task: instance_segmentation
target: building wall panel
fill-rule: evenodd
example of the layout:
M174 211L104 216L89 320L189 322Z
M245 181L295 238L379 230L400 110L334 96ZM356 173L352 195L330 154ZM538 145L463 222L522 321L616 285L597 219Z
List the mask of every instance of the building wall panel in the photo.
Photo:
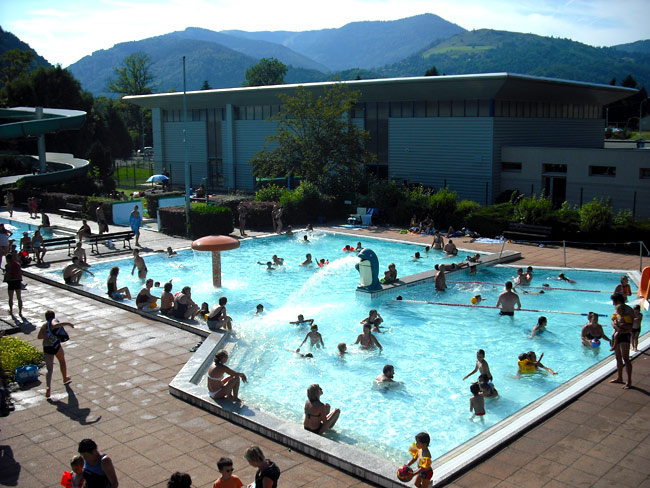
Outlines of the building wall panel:
M447 185L449 189L457 192L460 199L470 199L482 204L486 204L486 182L489 202L492 198L492 175L493 171L492 150L492 118L390 118L389 123L389 177L413 183L418 183L437 188Z
M274 134L276 130L276 123L264 120L252 120L248 121L238 120L234 124L235 133L234 142L235 140L236 189L251 191L255 190L255 179L252 172L252 166L249 162L257 152L265 147L267 137Z
M163 124L162 130L163 140L164 161L170 172L173 185L185 185L184 163L185 159L185 148L183 138L184 123L180 122L169 122ZM191 180L190 184L193 188L197 188L207 176L207 143L206 120L196 122L187 122L188 159L191 170Z

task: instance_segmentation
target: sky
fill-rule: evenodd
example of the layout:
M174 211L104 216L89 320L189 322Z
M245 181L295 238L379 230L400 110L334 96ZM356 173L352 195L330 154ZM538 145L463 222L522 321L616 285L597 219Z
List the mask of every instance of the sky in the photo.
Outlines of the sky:
M139 40L191 27L199 27L217 31L235 29L249 31L301 31L340 27L348 23L359 21L395 20L425 13L433 13L468 30L485 28L567 38L595 46L611 46L650 38L650 0L329 0L325 2L307 0L1 0L0 5L0 26L20 38L51 63L66 67L97 50L110 48L117 43Z

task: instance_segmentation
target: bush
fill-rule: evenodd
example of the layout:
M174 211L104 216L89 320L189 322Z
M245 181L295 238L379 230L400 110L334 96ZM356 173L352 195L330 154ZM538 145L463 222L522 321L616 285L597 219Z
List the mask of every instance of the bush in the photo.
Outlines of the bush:
M192 203L190 210L190 221L191 235L193 239L199 238L208 235L229 235L234 231L232 211L227 207L210 205L198 203Z
M552 223L552 237L559 239L578 239L580 238L578 234L579 230L580 218L579 211L575 208L573 208L565 201L558 210L551 213L549 223Z
M286 194L291 192L287 189L279 186L275 184L270 184L259 189L256 193L255 199L256 201L273 202L280 202L281 198Z
M145 194L145 200L148 214L150 218L157 218L158 206L159 199L165 197L178 196L182 196L185 194L181 192L166 192L162 193L150 194Z
M224 207L214 206L198 203L192 203L190 209L190 230L189 235L191 239L195 239L208 235L229 235L234 229L231 209ZM167 207L159 210L162 231L168 234L185 236L188 235L185 218L185 207Z
M456 222L453 221L457 206L457 195L455 191L450 191L445 187L430 196L429 201L429 211L438 229L439 228L444 229L450 226L459 226Z
M580 230L592 237L603 235L609 231L613 223L613 213L610 205L594 198L592 201L582 206L579 212L580 218Z
M550 222L553 209L551 200L542 193L539 198L534 194L529 197L522 197L517 199L517 202L514 208L514 213L513 217L516 222L527 224L538 224Z
M487 237L492 237L501 235L504 230L507 229L508 223L512 221L513 217L514 206L507 201L506 203L497 204L481 208L469 214L466 218L466 227L473 231L477 232L481 235Z
M482 207L479 203L469 200L461 200L457 205L455 214L454 219L456 228L467 227L466 219L469 214L479 211ZM469 227L472 231L471 227Z
M241 204L245 205L247 210L246 225L246 229L252 229L261 231L272 230L272 218L271 216L272 210L276 203L272 202L247 201Z
M2 337L0 340L0 363L3 369L9 371L12 375L17 367L32 364L38 365L42 362L43 358L42 352L38 350L25 341L14 337Z

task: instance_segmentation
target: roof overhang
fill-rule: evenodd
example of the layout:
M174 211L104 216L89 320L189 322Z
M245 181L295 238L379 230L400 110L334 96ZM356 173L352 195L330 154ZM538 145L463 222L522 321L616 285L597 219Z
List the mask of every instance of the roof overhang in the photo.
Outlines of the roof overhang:
M621 87L507 73L484 74L359 80L341 82L360 92L359 101L461 100L466 99L489 100L494 99L601 105L607 105L637 93L635 89ZM188 110L210 107L225 107L228 103L236 106L280 103L279 94L291 95L299 85L319 96L327 87L339 82L326 82L256 87L243 87L213 90L194 91L186 93ZM123 97L126 101L146 108L183 109L183 92L170 93Z

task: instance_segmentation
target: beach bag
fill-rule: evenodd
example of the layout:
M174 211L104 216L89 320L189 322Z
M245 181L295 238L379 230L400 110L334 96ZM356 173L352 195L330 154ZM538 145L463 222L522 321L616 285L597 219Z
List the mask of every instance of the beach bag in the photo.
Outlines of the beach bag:
M15 369L15 378L17 383L22 386L23 385L30 382L38 380L38 366L34 365L26 365L24 366L20 366Z
M58 327L60 328L54 329L54 334L58 340L62 343L66 342L70 339L68 334L63 327Z

